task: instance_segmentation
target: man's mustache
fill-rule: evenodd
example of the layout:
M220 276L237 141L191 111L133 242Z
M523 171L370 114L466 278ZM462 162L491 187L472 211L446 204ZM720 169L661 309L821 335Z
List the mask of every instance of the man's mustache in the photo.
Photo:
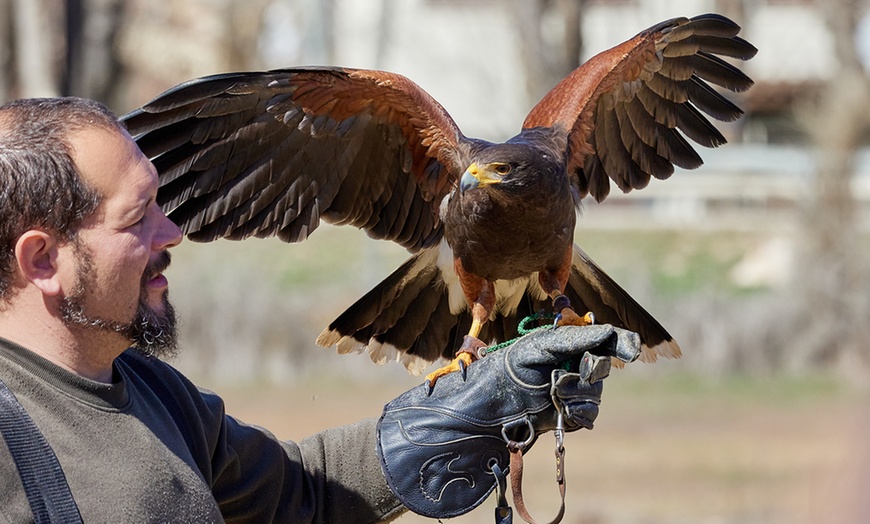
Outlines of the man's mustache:
M166 270L171 265L171 256L169 250L164 250L154 260L149 262L143 275L143 284L152 278Z

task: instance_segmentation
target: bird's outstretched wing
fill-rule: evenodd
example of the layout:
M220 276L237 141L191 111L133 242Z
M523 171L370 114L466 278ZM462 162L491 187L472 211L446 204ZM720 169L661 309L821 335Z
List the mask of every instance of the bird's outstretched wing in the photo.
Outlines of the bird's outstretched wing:
M160 175L159 204L193 241L276 236L289 243L304 240L318 225L321 218L331 223L355 225L375 238L391 240L413 251L437 243L443 233L437 207L461 174L460 151L466 141L453 120L439 104L413 82L400 75L385 72L324 67L213 75L180 84L122 119L143 152L153 161Z
M754 56L757 49L738 36L739 26L727 18L712 13L691 18L677 18L657 24L624 43L595 56L563 80L534 107L525 120L523 128L554 127L567 133L568 169L573 174L581 197L590 194L600 203L609 193L611 179L624 192L645 187L652 177L665 180L674 172L674 165L689 169L699 167L703 161L683 135L706 147L716 147L726 140L702 113L721 121L734 121L743 113L737 106L711 87L708 82L734 92L744 91L754 84L749 77L717 55L746 60Z

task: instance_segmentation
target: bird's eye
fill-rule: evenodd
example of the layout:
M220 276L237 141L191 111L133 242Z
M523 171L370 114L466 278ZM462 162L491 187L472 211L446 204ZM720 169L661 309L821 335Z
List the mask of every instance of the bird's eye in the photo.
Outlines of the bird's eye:
M498 174L503 176L506 175L511 172L512 167L508 164L498 164L496 165L495 166L495 170Z

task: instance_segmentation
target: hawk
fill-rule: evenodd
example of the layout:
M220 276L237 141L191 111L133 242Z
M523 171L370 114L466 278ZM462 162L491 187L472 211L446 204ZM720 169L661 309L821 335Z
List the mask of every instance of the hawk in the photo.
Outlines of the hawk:
M343 352L367 350L374 362L396 359L416 374L441 357L458 360L444 370L461 369L482 346L516 336L518 318L547 307L560 315L560 323L581 324L590 320L574 312L594 312L595 319L640 333L643 362L682 354L669 333L572 241L581 198L606 199L612 184L624 192L645 187L653 179L667 179L677 166L693 170L703 161L687 139L711 148L727 141L705 115L727 123L740 117L743 111L709 84L740 93L754 82L722 56L747 61L758 50L738 35L740 26L721 15L709 14L660 22L627 41L590 59L555 86L529 113L517 135L501 144L465 136L444 108L410 79L391 72L333 67L308 67L212 75L180 84L123 118L129 131L160 174L159 204L191 240L209 242L220 238L277 237L286 242L302 242L322 221L355 226L374 238L393 241L410 250L412 257L327 326L316 342ZM432 385L441 373L429 374Z

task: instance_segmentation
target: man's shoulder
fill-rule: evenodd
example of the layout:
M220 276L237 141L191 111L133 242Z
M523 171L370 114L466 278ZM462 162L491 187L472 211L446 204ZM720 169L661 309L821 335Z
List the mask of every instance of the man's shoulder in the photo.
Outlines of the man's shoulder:
M197 395L198 388L183 374L167 362L155 357L144 355L132 348L123 352L116 360L116 364L120 372L125 375L127 379L133 383L134 387L136 382L145 383L150 389L168 389L176 393L183 390L187 395Z
M168 363L156 357L145 355L133 348L129 348L122 353L116 360L119 365L128 368L138 371L146 369L153 373L181 378L186 380L183 374Z
M116 362L121 372L126 376L131 387L135 388L143 385L158 395L164 403L181 404L187 409L194 409L198 411L205 409L210 412L223 414L223 401L219 396L208 390L198 386L190 379L170 364L156 357L144 355L132 348L127 350L119 356Z

